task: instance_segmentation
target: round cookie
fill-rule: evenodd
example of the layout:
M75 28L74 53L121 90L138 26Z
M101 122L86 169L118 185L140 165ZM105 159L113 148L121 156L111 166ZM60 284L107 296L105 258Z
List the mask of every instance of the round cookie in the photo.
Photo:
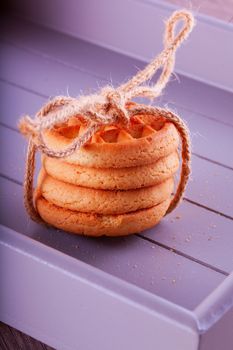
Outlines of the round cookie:
M63 158L65 162L76 164L87 167L104 168L119 168L145 165L156 162L157 160L170 154L177 150L179 143L179 135L175 126L158 115L157 119L151 115L140 115L132 118L129 127L125 128L117 125L113 126L106 126L96 133L89 142L82 148L77 150L70 156ZM72 125L65 125L61 127L47 131L43 133L44 138L48 146L52 149L56 151L62 150L70 145L75 137L81 136L87 129L86 125L81 123L78 118L76 123L72 121Z
M37 196L35 201L38 212L44 221L55 227L72 233L93 236L122 236L140 232L144 230L152 227L158 223L165 214L170 204L170 198L155 206L148 209L139 210L131 213L116 215L103 215L91 213L82 213L59 207L45 200L43 197Z
M141 166L122 168L91 168L65 162L60 159L43 156L42 161L43 166L47 173L53 177L59 180L76 185L98 189L117 190L125 190L151 186L161 183L175 174L179 167L179 157L177 152L173 152L167 156L159 159L157 162L150 164Z
M108 215L113 215L133 212L138 210L152 207L162 202L166 199L170 197L174 187L174 181L172 177L157 185L149 187L124 191L120 190L115 190L111 191L107 190L102 190L85 187L77 186L60 181L50 176L42 169L38 178L38 190L46 200L60 207L80 212L101 214Z

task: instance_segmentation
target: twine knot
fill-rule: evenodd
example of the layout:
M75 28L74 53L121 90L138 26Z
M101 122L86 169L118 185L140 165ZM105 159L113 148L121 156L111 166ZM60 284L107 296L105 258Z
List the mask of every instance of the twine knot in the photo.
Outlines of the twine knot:
M106 113L106 115L112 115L113 121L113 123L117 123L121 124L126 125L129 123L130 119L128 112L125 106L126 106L126 98L125 94L121 91L110 86L107 86L102 89L101 93L106 99L108 103Z
M175 52L182 42L186 39L193 28L194 24L194 19L191 13L185 10L174 12L166 23L166 28L164 38L164 50L150 62L144 69L140 71L128 81L115 89L110 86L105 86L99 93L88 96L80 96L76 98L61 96L56 97L40 109L34 119L29 116L25 116L20 120L19 127L20 131L29 138L29 142L26 163L26 169L24 185L24 200L26 208L31 218L37 221L40 220L39 216L33 204L33 180L35 164L35 157L36 149L51 157L62 158L67 157L86 144L91 138L95 132L105 125L118 124L125 126L129 124L131 117L136 113L127 107L127 103L136 97L141 97L153 99L160 95L168 82L174 68ZM175 125L181 137L182 143L182 165L180 181L176 192L168 210L169 213L178 203L182 197L187 183L190 171L190 142L188 130L181 118L170 111L166 110L161 110L146 105L140 107L141 113L150 113L155 115L155 110L159 112L162 116ZM51 149L47 144L44 138L44 131L48 130L67 122L74 116L78 118L82 115L82 120L86 121L87 127L86 132L74 139L68 147L59 151ZM155 85L143 85L146 81L150 80L159 68L163 69ZM183 22L181 29L176 33L176 27L179 21Z

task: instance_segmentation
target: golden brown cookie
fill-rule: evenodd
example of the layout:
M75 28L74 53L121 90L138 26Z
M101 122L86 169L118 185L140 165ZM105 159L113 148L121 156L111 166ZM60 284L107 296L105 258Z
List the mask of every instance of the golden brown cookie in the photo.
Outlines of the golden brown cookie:
M76 164L87 167L104 168L121 168L151 164L155 162L159 159L168 155L176 151L179 143L179 135L174 125L158 115L158 119L150 115L140 115L132 118L129 126L124 128L120 125L108 126L102 127L85 146L78 150L68 157L64 158L65 162ZM72 142L74 138L82 135L87 130L87 126L78 118L73 117L69 123L59 128L44 132L44 138L51 149L58 151L65 148Z
M127 235L140 232L153 226L158 223L165 214L170 202L170 198L157 205L148 209L144 209L125 214L115 215L103 215L91 213L82 213L59 207L45 200L43 197L37 196L36 201L36 205L39 213L44 221L55 227L72 233L81 234L92 236L100 236L104 235L109 236L118 236Z
M125 190L151 186L161 183L175 174L179 167L179 158L177 152L174 152L169 155L160 159L156 162L151 164L141 166L121 168L91 168L65 162L60 159L43 156L42 161L43 166L48 174L57 179L62 181L76 185L98 189L117 190Z
M112 191L108 190L99 190L86 187L77 186L60 181L50 176L42 169L38 178L38 190L46 200L58 206L75 211L87 213L93 213L109 215L114 215L137 211L138 210L152 207L162 202L166 199L169 198L173 190L174 184L173 178L170 178L159 184L154 186L144 188L129 190L116 190Z

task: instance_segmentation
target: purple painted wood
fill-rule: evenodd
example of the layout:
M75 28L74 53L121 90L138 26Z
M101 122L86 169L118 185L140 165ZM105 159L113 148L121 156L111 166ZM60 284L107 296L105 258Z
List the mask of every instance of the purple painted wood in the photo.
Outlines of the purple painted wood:
M135 59L100 47L58 32L47 29L25 21L14 19L8 19L2 22L3 29L1 35L9 41L27 49L37 54L47 58L86 72L96 76L100 76L108 81L112 80L114 84L118 84L124 81L136 72L138 68L142 68L145 63ZM166 88L164 95L165 100L184 107L201 115L211 118L233 125L233 120L231 116L231 111L233 107L233 101L231 93L225 91L180 75L180 82L174 79Z
M226 220L222 217L190 203L184 202L182 206L180 207L166 219L167 225L162 223L159 227L146 232L145 235L171 248L175 248L182 253L190 255L194 259L199 259L204 262L222 270L229 272L233 269L232 250L233 243L232 228L232 220ZM22 183L24 170L24 158L26 151L25 141L17 132L4 128L0 127L1 160L1 173L5 176L11 178L15 181ZM9 149L7 159L4 155L7 148ZM10 147L11 140L14 140L14 148ZM199 187L203 188L202 183L202 179L200 179ZM221 167L218 167L225 172L229 170ZM181 218L176 220L177 214ZM24 150L17 153L16 150ZM36 166L39 167L39 161Z
M84 73L79 70L63 66L59 63L45 59L39 56L7 44L2 44L2 68L0 77L24 86L28 89L33 90L43 95L47 96L64 93L65 94L78 95L82 89L87 92L92 89L96 89L97 85L97 78L91 75ZM190 124L192 137L194 146L194 152L200 155L231 167L233 167L233 160L225 150L225 148L233 148L232 128L230 127L180 108L178 108L183 118ZM223 134L224 147L219 147L217 141ZM112 68L118 71L118 67L115 62ZM206 96L209 96L211 92L206 89ZM11 58L17 56L17 63ZM28 74L24 73L26 63ZM221 101L219 96L220 103L224 105L224 100ZM104 83L102 79L100 86Z
M160 347L169 350L177 336L176 345L181 349L197 350L199 338L197 320L193 313L119 279L58 251L45 246L9 229L1 227L0 252L2 264L0 265L2 286L0 304L0 319L58 349L71 350L79 348L88 350L101 349L131 349L140 350L144 347L149 350Z
M202 117L199 115L188 111L182 108L172 106L187 122L192 132L191 132L193 147L193 151L201 156L206 157L227 165L233 165L233 160L225 150L226 148L228 149L233 148L232 128L228 126L220 124L218 122ZM0 114L2 123L9 126L16 128L19 116L25 113L33 115L43 105L47 99L46 97L39 96L29 91L22 90L21 88L13 85L6 82L0 81L0 91L1 97ZM220 132L224 137L223 144L219 148L219 143L215 141L220 138ZM15 103L9 104L10 99Z
M227 350L232 350L233 339L232 335L233 317L233 309L230 309L224 317L217 322L211 329L201 336L201 343L200 350L218 350L222 348L222 349Z
M171 248L182 254L187 254L190 258L197 259L216 268L220 269L229 273L233 270L233 257L232 253L233 241L233 224L231 220L195 205L191 204L184 200L183 203L172 213L168 216L166 216L158 227L150 230L145 231L142 235Z
M93 76L87 74L56 62L44 59L37 55L4 43L0 45L1 48L0 57L1 62L0 73L1 78L20 85L33 91L33 90L43 95L49 96L56 95L65 95L69 94L73 96L78 96L79 94L90 93L94 91L102 84L101 79L95 78L93 81ZM16 56L18 60L14 60Z
M20 88L9 85L2 82L0 86L2 95L4 96L3 102L1 105L1 117L4 123L13 127L15 126L16 122L16 116L24 112L27 107L29 113L35 112L39 104L35 95L31 93L26 91L22 91ZM213 200L212 196L211 191L205 189L206 184L209 180L209 178L213 172L212 170L215 166L206 162L206 161L201 160L194 158L199 165L195 172L196 167L194 167L194 183L197 183L198 189L190 192L189 198L196 201L201 204L209 206L216 210L222 210L224 207L225 199L221 194L225 193L220 189L218 197L213 206ZM20 160L20 164L17 164L17 160L18 156L12 154L11 159L15 159L15 161L12 161L10 165L3 164L6 168L3 174L10 176L14 174L13 178L18 181L22 181L23 173L22 160ZM117 54L107 51L109 55L107 62L107 68L111 69L115 68L115 64L119 58ZM204 119L204 124L205 128L203 130L205 131L209 129L213 122L205 118L203 118L198 115L197 118L199 121L197 124L196 129L201 125L202 127ZM97 48L93 45L87 44L81 42L82 46L81 49L84 49L86 44L89 50L97 50L97 57L101 57L101 52L106 50ZM194 207L201 213L205 220L201 221L200 224L201 227L208 227L209 216L208 219L205 215L206 211L202 211L202 209ZM54 87L54 82L59 86L64 83L59 79L52 78L54 79L51 85L50 79L46 85L50 92ZM197 251L193 255L192 248L187 250L187 244L186 240L181 250L183 252L190 254L195 258ZM228 228L226 231L226 246L229 247L228 243L229 241L230 224L226 225ZM6 102L11 95L15 103L10 105L4 104L4 100ZM106 74L106 69L98 63L97 68L101 70L101 74ZM230 257L226 262L227 267L228 265L227 272L232 268L231 261ZM22 140L20 140L18 136L15 135L17 142L17 148L22 146ZM226 214L232 213L231 208L228 208L230 201L226 205ZM216 182L214 178L211 182L211 190L216 187ZM216 259L220 262L214 265L220 268L223 259ZM34 87L31 81L29 85L27 81L26 84L27 88L34 88ZM41 94L43 91L38 87L41 82L40 79L36 85L36 89L39 89ZM226 170L222 170L220 167L220 177L223 177ZM174 246L174 242L170 240L169 236L169 245L167 241L166 244L170 246ZM124 63L132 61L130 59L120 56L124 60ZM75 78L69 76L74 87L75 83ZM188 119L192 120L193 119L193 113L188 112L188 116L192 116ZM231 172L224 176L229 176L229 187L231 182L230 176ZM203 249L200 254L201 254L202 258L206 255ZM162 240L163 243L163 236L166 242L166 235L161 234ZM43 60L39 59L40 66L43 66ZM38 96L38 101L43 102L43 98ZM206 259L202 260L208 263L209 256L207 255ZM121 69L115 69L114 72L118 72L119 70L121 76ZM7 169L11 169L11 174L7 173ZM91 68L91 62L94 60L90 60L89 64L89 68ZM54 69L50 62L50 70ZM213 215L215 219L216 218L215 214L209 213L209 215ZM185 208L190 206L189 204L185 204ZM20 80L22 77L22 73L19 78L15 77ZM224 125L223 127L225 131L231 129L226 129ZM203 180L203 174L207 176ZM74 56L70 54L71 60ZM129 68L130 62L127 67L127 71ZM81 62L85 61L82 58L80 61ZM204 171L201 172L199 171L204 168ZM204 242L206 242L206 238L204 236ZM183 114L186 113L182 109ZM7 136L4 140L8 140ZM182 242L182 234L180 237ZM185 229L186 226L181 226ZM113 60L114 56L116 61ZM99 59L95 61L99 62ZM44 72L44 76L47 74ZM212 142L213 138L212 136L211 140ZM220 202L219 198L222 199ZM196 125L194 122L194 127ZM53 35L57 35L53 33ZM41 78L37 76L39 79ZM194 136L194 140L196 139ZM202 190L200 193L200 189ZM190 213L192 210L190 209ZM172 230L174 229L172 226ZM24 152L25 154L25 147ZM224 231L225 233L225 226Z
M0 80L0 97L1 101L0 106L0 121L5 125L17 129L17 125L18 123L19 117L25 114L34 115L41 107L45 103L48 98L40 96L37 94L32 93L29 91L25 90L21 87L16 86ZM25 109L27 105L27 111Z
M233 272L223 281L223 283L216 288L194 311L194 315L195 314L198 320L198 327L201 335L200 344L200 350L218 350L221 348L228 350L232 350L233 338L232 328L233 322Z
M20 15L49 28L54 28L60 32L64 32L69 35L81 38L109 48L114 51L122 52L128 56L132 56L149 60L153 57L155 51L159 52L162 47L162 38L164 31L164 19L168 18L177 7L172 6L166 2L161 0L139 0L135 1L125 0L118 0L113 4L106 0L102 0L97 3L93 3L92 0L81 1L75 0L69 0L69 6L62 0L54 6L54 0L42 0L39 6L33 6L29 0L23 0L20 5L14 4L14 10ZM192 34L191 38L182 49L182 53L179 52L177 59L176 67L190 76L199 79L225 87L233 92L231 68L231 63L233 60L233 54L231 47L228 43L232 41L232 27L226 23L220 23L210 17L200 16L196 13L196 18L198 24ZM218 69L223 66L227 69Z
M207 161L193 156L192 179L187 190L186 195L187 198L200 204L221 212L227 215L233 216L232 190L233 172L230 170ZM2 162L2 174L5 176L10 177L18 181L22 181L23 177L24 161L26 149L26 142L20 134L15 131L0 127L1 139L0 138L1 146L1 151L3 155L7 152L9 156ZM225 186L229 187L229 191L225 192ZM12 138L14 141L14 147L12 144ZM21 150L19 153L15 150ZM225 181L219 181L223 179Z
M139 287L189 309L192 309L200 303L224 278L224 276L201 265L153 244L143 240L136 236L114 239L94 239L72 235L53 229L47 229L30 221L24 210L22 200L23 196L22 191L22 187L5 179L1 179L1 196L0 201L1 223L6 226L65 253L135 285ZM17 213L12 221L12 212ZM203 288L196 288L200 283ZM191 292L196 289L195 295Z
M0 222L16 231L20 232L28 238L21 247L15 236L10 249L4 238L4 253L9 249L4 257L5 266L14 266L12 275L5 274L4 295L7 303L6 310L13 312L16 316L8 320L11 324L17 319L17 328L21 323L30 334L41 332L38 337L45 340L52 334L48 332L44 338L41 325L56 335L62 326L55 317L59 303L65 307L61 314L66 318L68 327L63 328L66 340L66 345L74 340L77 333L77 320L84 326L83 319L90 323L90 316L96 308L97 293L90 298L95 304L88 312L83 314L80 304L76 304L77 293L86 299L92 294L90 289L80 294L81 289L72 284L72 278L66 285L60 270L59 275L49 273L51 267L48 262L53 252L49 252L44 261L38 254L38 241L44 244L41 248L44 254L47 245L65 254L65 263L56 258L56 263L60 263L63 270L67 268L67 277L72 272L67 259L75 258L76 272L80 278L80 261L88 264L88 268L96 267L99 275L103 272L118 278L120 288L115 288L114 292L119 292L126 281L129 288L135 288L142 293L144 302L157 295L188 309L197 308L224 279L224 274L231 271L233 266L232 253L233 241L231 220L186 201L173 213L164 219L161 224L139 236L115 239L93 239L71 235L54 229L47 229L30 221L24 210L22 200L22 186L1 177ZM77 95L82 89L97 88L97 81L104 85L110 78L109 72L112 72L112 80L114 84L127 78L133 73L137 64L142 68L142 63L104 49L49 31L26 25L15 32L10 28L8 38L14 45L2 43L0 77L11 82L0 82L1 96L0 118L4 125L15 128L18 115L25 112L33 113L48 96L60 93L66 94L68 85L70 94ZM232 148L231 128L223 124L231 122L229 112L233 106L231 94L182 77L182 84L171 83L165 93L165 100L180 105L178 109L191 125L195 153L228 166L232 166L232 159L227 151ZM233 216L232 197L232 171L209 161L193 156L193 179L187 192L187 199L229 216ZM0 127L1 173L14 181L21 182L23 177L25 143L16 131ZM211 343L217 349L213 334L222 336L222 327L227 327L231 321L231 313L222 324L209 332L202 342L203 350L207 350ZM149 325L145 320L147 348L158 345L152 341ZM26 246L30 236L33 240L33 257L29 257ZM97 311L101 325L102 320L106 320L106 303L102 309L99 302L101 312ZM40 292L38 303L26 297L29 288L33 296ZM80 334L81 345L86 348L89 338ZM52 283L42 288L40 281L46 278ZM33 327L26 326L30 310ZM69 295L73 303L68 303L63 294ZM190 348L188 343L181 343L180 348ZM48 309L52 312L51 318L45 317ZM139 346L139 342L130 343L126 346ZM29 27L34 31L30 35L26 33ZM18 280L20 289L16 290L14 286ZM17 291L17 297L12 291L9 296L8 289ZM218 136L222 141L220 148L217 143ZM119 326L115 322L113 326L118 330ZM97 339L101 345L103 340L101 337ZM122 313L116 321L120 319L122 324ZM61 337L59 345L65 339ZM116 332L113 337L119 338ZM38 268L39 264L46 268ZM143 319L140 315L140 325ZM128 341L128 335L123 341ZM113 311L112 304L109 310Z
M220 129L217 122L203 118L193 113L185 111L183 108L177 108L178 111L188 123L192 131L193 151L200 155L228 165L233 165L233 160L229 157L229 153L224 151L233 147L232 128L221 124ZM0 82L0 87L1 101L0 110L1 122L16 129L19 116L25 113L26 110L28 114L34 114L47 99L40 96L38 96L28 91L25 91L20 88L4 82ZM224 140L221 148L215 140L219 138L219 129L222 134L224 134ZM13 100L15 103L9 105L8 100Z
M233 130L232 126L227 125L223 125L221 122L207 118L203 118L200 114L193 112L188 111L188 110L173 104L168 103L167 106L179 114L187 123L190 129L191 133L192 147L192 151L196 154L224 165L233 168L233 156L226 151L226 149L233 149ZM219 96L219 104L223 105L225 100L221 100ZM210 92L206 91L206 97L210 96Z
M21 87L10 84L12 83L5 82L0 80L0 94L1 98L0 109L0 122L6 126L17 129L18 120L20 116L27 114L31 115L35 115L35 114L48 99L47 97L43 97L30 91L26 90ZM9 103L9 101L13 101L15 103Z
M184 206L186 210L177 211L181 213L182 220L173 220L180 224L177 229L173 224L169 226L170 235L164 234L159 234L160 230L152 231L152 237L161 242L171 247L175 247L182 252L188 254L194 258L198 258L207 263L212 263L214 266L229 272L232 269L231 248L233 244L231 232L231 222L223 220L221 217L195 206L185 203ZM35 95L4 83L0 85L2 95L4 98L1 107L1 119L7 124L13 127L16 125L15 120L15 115L22 113L27 103L31 113L33 110L34 105L38 103ZM23 155L26 151L22 137L13 131L1 129L4 135L1 139L2 149L9 147L10 156L6 161L2 162L2 173L6 176L11 177L15 180L21 182L23 178L24 163L23 159ZM229 251L224 260L222 253L216 255L212 245L215 243L216 249L219 249L219 241L214 240L210 242L212 236L208 234L210 225L218 226L218 229L224 238L223 243L226 250L221 249L221 253ZM205 187L208 180L200 178L201 171L197 170L197 186L206 192ZM201 249L193 250L193 244L186 244L190 240L190 236L198 237L198 248L203 247L204 244L205 249ZM197 227L190 232L186 232L190 221L198 223ZM189 198L194 199L200 202L201 197L196 195L196 191L192 191ZM193 221L193 211L196 211L202 219L197 221ZM12 95L14 102L8 106L3 102ZM219 168L212 164L208 164L204 161L198 160L196 161L206 164L204 174L208 166ZM15 139L16 144L15 148L11 148L9 142L12 138ZM177 247L173 237L178 235L179 245ZM23 153L17 154L14 149L23 149ZM206 255L206 242L211 248ZM212 171L208 171L206 175L211 177ZM212 200L212 196L207 204L211 206ZM218 168L222 171L228 172L227 169ZM41 103L43 99L39 97L38 99ZM212 188L216 185L213 181ZM207 195L212 192L207 190ZM187 223L184 225L183 221L184 219ZM194 180L195 178L195 167L194 169ZM223 175L220 174L216 180ZM203 196L206 200L205 192ZM218 174L214 174L214 178ZM224 196L222 201L220 204L224 201ZM223 266L227 266L226 270ZM210 224L210 217L212 220ZM199 168L202 169L203 165ZM229 205L230 202L225 205Z

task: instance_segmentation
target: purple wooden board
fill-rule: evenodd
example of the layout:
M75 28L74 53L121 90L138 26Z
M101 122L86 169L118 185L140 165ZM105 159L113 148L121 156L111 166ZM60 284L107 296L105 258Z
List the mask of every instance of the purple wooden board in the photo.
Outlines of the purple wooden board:
M173 249L181 254L186 254L191 258L196 259L212 266L220 269L229 273L233 270L233 256L232 252L233 246L233 222L231 220L195 205L191 204L184 200L183 203L172 213L164 218L160 225L156 228L145 231L142 235Z
M154 229L144 233L145 236L156 240L161 244L166 245L166 249L136 236L122 239L103 239L97 240L72 236L56 230L48 230L29 221L25 214L22 203L22 187L5 179L1 179L0 216L4 224L30 237L100 269L135 285L150 293L155 294L190 309L198 305L224 279L223 275L212 270L216 268L228 271L232 270L232 248L231 221L204 209L186 202ZM80 55L79 66L75 65L75 55L78 51L69 49L65 40L56 43L60 47L48 49L52 39L42 37L39 45L25 45L23 35L19 34L20 45L26 47L25 51L5 45L2 46L10 48L7 54L3 53L0 77L10 81L14 84L22 85L24 89L33 90L43 96L60 93L66 93L66 88L69 84L69 93L77 95L82 88L96 87L100 77L109 79L109 69L114 71L113 83L122 75L124 81L126 72L133 74L133 69L129 67L133 61L138 62L89 44L81 43L79 49L95 58L86 60L84 55ZM211 121L211 118L229 123L229 111L233 105L228 93L183 78L180 86L175 83L170 84L165 95L166 100L185 106L182 115L187 113L186 119L190 122L193 134L200 133L205 139L194 138L194 151L200 155L231 166L231 159L225 150L232 148L231 129ZM232 184L232 174L229 170L201 159L194 157L193 181L187 194L190 199L232 216L231 192ZM18 181L22 179L23 164L22 155L23 143L16 132L2 128L1 145L1 163L3 174ZM15 127L15 116L24 112L32 112L37 108L39 100L35 95L16 87L12 88L5 88L5 83L2 84L4 100L9 100L11 94L13 102L9 106L2 104L0 117L4 124ZM215 144L217 133L225 143L219 150ZM6 148L13 139L15 148L10 147L6 158ZM178 255L167 249L174 246L179 250ZM44 40L47 52L41 49ZM23 109L28 100L29 110ZM17 213L13 222L11 213ZM66 47L66 57L61 54ZM208 268L202 264L214 265ZM208 114L206 119L200 114ZM119 61L124 67L119 68ZM197 110L199 115L191 112ZM223 116L218 113L221 109ZM210 138L205 141L207 134ZM14 65L18 59L18 66ZM188 259L183 256L190 255ZM14 60L10 55L15 55ZM213 129L209 134L208 129ZM186 91L190 91L189 97Z
M233 149L233 130L232 126L222 124L218 121L213 120L206 118L204 118L198 114L187 110L181 107L168 103L167 106L171 109L178 113L187 123L190 129L191 133L192 147L192 151L196 154L219 163L231 167L233 171L233 155L226 151L226 149ZM221 101L222 105L225 102ZM233 101L233 95L232 98Z
M197 319L192 312L113 276L83 262L73 258L2 226L1 227L0 246L1 266L1 280L0 319L30 335L41 340L57 349L71 350L79 348L88 350L101 349L154 349L160 347L164 349L170 349L175 339L179 349L197 350L197 346L199 338Z
M1 46L0 59L1 63L0 72L0 77L11 82L21 85L26 88L33 90L43 95L51 96L52 95L65 95L69 94L73 96L77 96L81 94L85 94L93 92L102 84L101 79L93 78L93 76L63 65L59 63L45 59L44 59L37 55L4 43L2 43Z
M227 215L233 216L232 190L233 172L230 170L194 156L193 155L192 177L185 196L189 199L214 210L222 212ZM2 174L6 176L14 179L17 181L22 181L23 177L24 161L24 155L26 151L26 143L22 136L15 131L0 127L1 139L0 138L1 146L1 152L2 156L1 162ZM4 154L8 154L8 157L5 157ZM227 185L228 191L225 191Z
M1 185L0 210L1 224L28 236L78 259L151 292L177 304L184 306L185 308L192 309L200 303L220 282L224 280L224 275L218 273L199 264L153 244L143 240L136 236L132 236L124 238L109 239L109 238L96 239L72 235L53 229L48 229L30 221L25 212L22 201L23 195L21 186L13 183L8 180L1 178ZM14 220L12 220L12 213L14 213Z
M233 246L232 221L209 211L192 204L184 202L182 206L177 209L175 213L171 214L166 221L168 221L167 225L162 224L157 228L147 231L146 235L161 243L165 244L171 248L176 248L181 252L189 255L195 259L199 259L204 262L222 270L229 272L233 269L232 248ZM22 183L24 170L24 159L26 151L26 146L23 137L15 131L0 127L1 166L1 174L16 181ZM195 188L193 193L190 189L190 198L195 199ZM199 187L205 190L205 186L201 186L204 179L200 178ZM224 173L230 170L218 167ZM8 147L8 157L4 155ZM180 214L180 219L173 218ZM14 139L14 147L10 144ZM211 196L209 204L213 202ZM197 161L206 162L196 158ZM218 196L220 196L222 192L219 191ZM215 187L214 183L210 186ZM221 200L223 205L224 198ZM189 184L191 188L193 183ZM36 165L39 166L39 161ZM215 166L213 163L211 166Z
M7 44L2 44L2 65L0 77L21 85L40 94L50 96L58 93L78 95L81 89L87 92L88 89L97 88L97 78L82 72L53 61L45 59L39 56ZM228 126L183 109L178 108L183 118L187 121L190 126L194 150L198 154L228 166L233 167L233 159L224 149L233 148L232 128ZM222 138L224 144L220 148L217 139ZM8 112L14 114L16 118L17 112L15 107L14 112ZM114 64L113 69L118 70L118 66ZM27 113L27 105L25 105L24 113ZM8 102L6 99L2 99L3 104ZM17 64L13 57L17 56ZM18 96L14 101L17 103ZM24 73L27 68L27 74ZM9 85L7 88L9 92Z
M0 80L0 120L3 124L11 127L12 128L17 128L19 117L25 114L34 115L41 107L45 102L48 99L46 98L22 89L21 87L15 86L8 83ZM27 106L27 110L25 110L25 106Z
M233 217L233 204L232 200L233 192L233 171L228 169L194 156L192 158L192 171L191 180L184 196L196 202L220 212Z
M214 160L227 165L233 165L233 159L225 149L233 148L233 139L232 135L233 131L231 127L218 123L218 122L201 117L197 114L191 112L179 107L172 106L187 122L191 130L193 149L194 152L200 155ZM0 117L2 122L6 125L13 127L17 127L18 118L25 113L34 115L45 102L48 98L37 95L29 91L22 90L22 88L13 85L6 82L0 81L0 94L1 98L0 111ZM215 141L220 137L224 140L220 148L219 143ZM14 101L14 103L9 104L9 101Z
M202 335L201 338L201 343L200 350L217 350L221 349L228 350L232 350L233 342L232 330L233 324L233 309L231 308L224 317L217 322L207 333Z
M138 68L142 68L145 63L140 61L89 43L71 37L54 31L37 26L34 24L15 19L8 20L3 22L2 36L8 40L19 45L48 58L90 73L96 76L100 76L107 80L111 80L115 83L119 83L125 80L136 72ZM169 84L164 93L165 99L176 104L187 108L209 118L212 118L233 125L233 121L231 113L233 106L232 94L223 90L216 88L183 76L180 76L181 83L174 81Z

